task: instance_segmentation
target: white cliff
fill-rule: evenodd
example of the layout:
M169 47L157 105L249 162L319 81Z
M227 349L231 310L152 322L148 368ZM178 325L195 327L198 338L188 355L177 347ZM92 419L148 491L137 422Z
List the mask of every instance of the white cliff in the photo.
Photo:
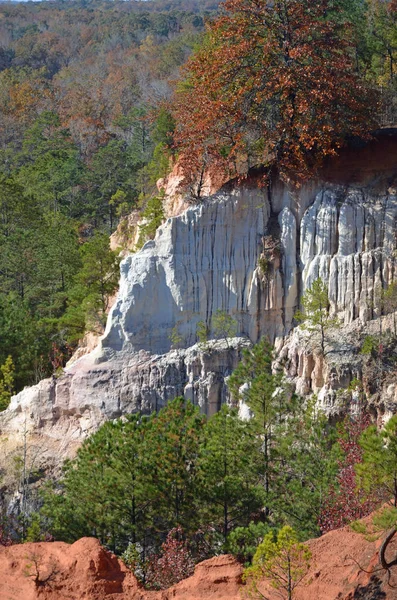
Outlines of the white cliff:
M159 229L154 240L147 242L141 251L124 259L121 265L121 275L119 295L110 313L102 345L106 355L113 351L130 353L145 350L159 355L171 349L171 333L175 327L182 340L183 347L189 347L197 341L196 330L198 321L204 321L209 327L212 315L218 310L227 311L238 323L239 333L255 341L273 325L270 321L267 327L259 317L262 307L258 286L256 270L262 240L270 214L270 209L266 194L262 189L242 189L228 194L220 193L199 205L189 208L178 217L169 219Z
M109 315L106 331L99 348L71 365L60 378L45 381L14 396L9 408L0 416L0 432L6 435L20 433L24 429L46 436L46 444L54 444L63 455L105 421L138 410L149 412L162 406L171 398L183 394L211 415L227 398L226 380L238 362L243 346L266 335L276 342L300 393L318 392L321 402L331 410L338 387L347 386L352 378L360 374L359 369L343 363L343 355L354 356L358 347L357 327L364 327L377 314L376 291L395 280L397 197L384 189L382 195L366 189L331 186L319 183L291 195L286 189L275 191L270 199L265 189L247 184L236 189L222 191L166 221L159 229L154 240L146 244L141 251L123 259L118 297ZM314 353L299 333L292 331L300 294L319 276L328 282L333 311L351 328L352 343L346 330L338 363L333 355L325 361ZM216 310L226 311L238 322L238 339L211 343L205 351L197 345L196 327L200 320L209 325ZM180 338L180 349L171 349L171 335L175 330ZM265 272L260 267L262 257L266 267ZM394 391L389 387L389 397L394 398Z
M308 288L316 278L320 277L329 284L329 296L334 312L347 324L357 319L364 323L379 315L379 302L377 296L382 288L386 288L397 276L396 243L397 197L394 193L386 195L377 195L355 189L346 191L340 190L326 190L318 194L313 204L303 216L300 229L300 257L302 273L302 291Z

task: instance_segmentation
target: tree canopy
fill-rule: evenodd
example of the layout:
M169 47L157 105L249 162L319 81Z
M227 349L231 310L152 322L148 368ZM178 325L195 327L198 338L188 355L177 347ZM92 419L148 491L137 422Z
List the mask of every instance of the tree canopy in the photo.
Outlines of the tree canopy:
M177 78L181 66L202 33L204 17L217 8L217 1L178 0L172 4L157 0L149 3L92 1L78 2L2 4L0 8L0 269L0 366L11 356L15 367L14 380L15 391L53 373L54 353L58 367L64 364L87 329L101 333L109 297L117 287L118 267L106 237L123 221L125 239L129 236L128 220L123 218L133 209L141 210L146 223L141 232L140 244L152 237L163 219L162 200L156 187L156 180L168 172L173 153L169 148L173 127L172 116L163 108L156 117L154 108L171 94L170 80Z
M357 32L353 20L353 10L359 3L349 5L341 0L274 0L226 0L220 15L208 26L204 44L188 61L184 70L185 80L179 87L175 102L176 142L180 150L182 162L197 175L203 164L215 159L235 174L245 174L250 166L261 165L270 170L274 165L284 179L298 182L309 177L327 156L333 155L349 136L365 135L371 127L376 102L356 67Z

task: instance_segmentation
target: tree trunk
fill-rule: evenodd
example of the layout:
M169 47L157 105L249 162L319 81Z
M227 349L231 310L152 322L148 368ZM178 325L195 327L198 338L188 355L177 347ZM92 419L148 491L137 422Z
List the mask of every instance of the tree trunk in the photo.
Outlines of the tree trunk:
M397 557L390 562L388 562L385 555L388 547L397 532L397 527L393 527L387 534L381 546L379 553L379 561L383 569L389 571L392 567L397 565Z

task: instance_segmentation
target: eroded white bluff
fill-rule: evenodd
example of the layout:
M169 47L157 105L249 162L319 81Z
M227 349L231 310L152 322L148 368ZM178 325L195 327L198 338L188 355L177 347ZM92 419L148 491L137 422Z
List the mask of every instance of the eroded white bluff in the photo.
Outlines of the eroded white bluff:
M140 252L122 261L119 296L110 313L102 345L105 355L112 351L132 353L143 349L153 353L164 353L170 350L173 330L180 338L180 345L188 347L197 342L196 328L200 320L210 326L212 316L218 309L227 312L238 322L238 333L256 341L264 333L274 336L284 334L279 314L265 314L281 307L282 297L281 284L274 291L273 298L264 298L258 281L257 264L270 214L270 207L265 191L258 189L243 189L227 194L219 193L206 202L188 209L178 217L169 219L158 231L154 240L147 243Z
M43 433L61 442L64 448L96 429L104 420L137 410L154 411L175 395L184 394L210 414L228 399L225 380L239 361L242 346L267 334L280 347L284 345L284 356L288 358L290 375L298 382L299 391L309 394L313 389L332 403L332 394L327 395L333 368L303 361L304 350L298 350L291 332L300 294L318 275L327 281L333 309L347 325L358 326L376 317L376 295L379 287L389 285L396 277L396 235L397 199L393 194L378 195L364 190L313 186L301 191L300 199L283 191L270 198L264 189L249 186L219 193L164 223L153 241L147 243L141 251L122 260L119 295L109 316L105 334L99 348L70 366L59 379L47 380L18 394L0 418L1 432L29 430ZM226 311L237 321L239 339L217 342L211 352L201 352L197 344L196 329L199 320L209 324L216 310ZM271 234L279 237L281 258L275 259L264 276L258 266L258 259L264 250L264 240ZM180 350L170 350L173 331L180 337ZM353 375L350 367L339 383L343 386Z

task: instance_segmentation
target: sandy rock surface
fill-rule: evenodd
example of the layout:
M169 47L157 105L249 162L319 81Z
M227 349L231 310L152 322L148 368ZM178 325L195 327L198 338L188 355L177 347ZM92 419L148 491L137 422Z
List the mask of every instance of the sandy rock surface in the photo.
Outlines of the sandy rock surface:
M18 545L0 549L0 600L209 600L241 600L247 597L245 586L241 584L242 566L231 556L219 556L203 562L197 566L193 576L164 591L149 592L139 587L133 574L113 555L102 548L96 539L84 538L71 545L59 542ZM295 600L397 600L397 568L388 583L387 575L377 571L377 551L381 542L369 542L362 536L345 527L308 543L312 552L311 568L303 583L296 591ZM264 581L260 590L268 600L278 600L277 591ZM391 556L397 552L397 541L389 550Z

